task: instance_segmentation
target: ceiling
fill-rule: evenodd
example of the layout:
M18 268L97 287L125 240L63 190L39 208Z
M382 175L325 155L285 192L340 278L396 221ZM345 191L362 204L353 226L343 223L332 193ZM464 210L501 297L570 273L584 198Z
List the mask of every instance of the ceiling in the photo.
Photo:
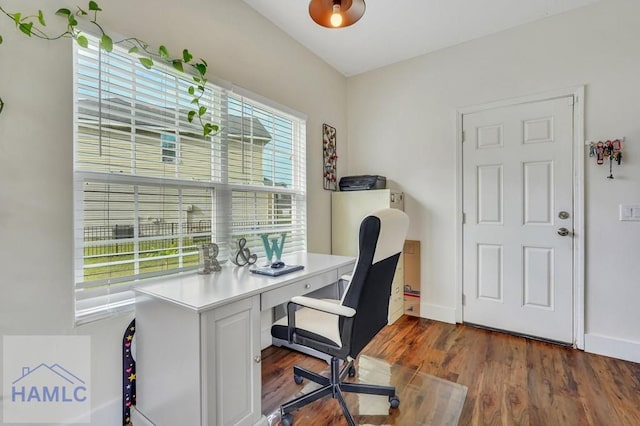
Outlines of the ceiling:
M339 29L327 29L314 23L308 13L309 0L243 0L249 5L344 75L351 76L500 31L600 1L594 0L366 0L366 10L362 19L350 27Z

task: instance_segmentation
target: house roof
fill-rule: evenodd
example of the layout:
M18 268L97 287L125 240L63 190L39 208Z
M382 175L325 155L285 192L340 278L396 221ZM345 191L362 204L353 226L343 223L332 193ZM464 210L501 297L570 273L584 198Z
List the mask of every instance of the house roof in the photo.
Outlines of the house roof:
M171 130L175 129L176 112L174 108L153 105L138 101L134 108L129 101L116 97L102 99L102 106L94 99L80 99L78 109L81 118L85 120L95 120L99 110L101 119L109 121L109 125L114 126L119 124L129 126L133 124L159 130ZM273 138L258 118L245 116L229 115L227 127L221 130L226 130L229 139L251 141L267 143ZM186 132L193 135L200 135L202 131L199 122L185 123L189 110L181 107L178 111L178 118L183 121L181 125ZM135 116L131 113L135 108Z

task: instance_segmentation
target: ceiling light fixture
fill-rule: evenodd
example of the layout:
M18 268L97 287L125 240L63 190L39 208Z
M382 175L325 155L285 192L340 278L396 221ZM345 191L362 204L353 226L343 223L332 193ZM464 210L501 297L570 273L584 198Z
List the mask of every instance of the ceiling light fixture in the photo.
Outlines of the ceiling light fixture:
M309 4L309 13L312 19L319 25L329 28L341 28L349 26L358 21L364 14L366 7L364 0L311 0Z

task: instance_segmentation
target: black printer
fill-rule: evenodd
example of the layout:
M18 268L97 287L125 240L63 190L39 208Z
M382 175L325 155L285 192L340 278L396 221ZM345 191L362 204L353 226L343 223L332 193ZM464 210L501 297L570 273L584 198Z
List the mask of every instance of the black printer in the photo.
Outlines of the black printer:
M348 176L340 178L339 185L340 191L352 191L363 190L386 189L386 177L377 175L361 175L357 176Z

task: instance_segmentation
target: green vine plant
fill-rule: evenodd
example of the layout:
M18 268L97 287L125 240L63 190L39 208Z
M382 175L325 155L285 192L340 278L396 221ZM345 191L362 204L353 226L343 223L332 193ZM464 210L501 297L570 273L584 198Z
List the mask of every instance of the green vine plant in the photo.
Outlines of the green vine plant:
M166 47L162 45L155 51L145 42L135 37L131 37L115 41L98 22L98 13L102 10L95 1L89 1L86 9L79 7L75 11L65 8L58 9L54 14L66 20L66 29L58 35L50 35L45 31L46 23L44 13L39 9L37 14L27 15L18 12L14 13L9 12L0 5L0 12L13 21L17 29L26 36L52 41L67 38L73 38L81 47L87 47L89 42L87 38L78 28L79 20L87 20L97 29L100 36L100 49L106 52L112 52L114 45L122 45L129 48L129 53L137 55L139 61L145 68L150 69L155 66L155 61L167 63L179 72L185 72L185 67L193 71L193 83L188 88L188 92L192 99L193 108L187 112L187 118L190 124L195 120L201 125L204 137L215 133L219 130L219 126L207 121L205 115L208 108L200 102L205 93L205 88L207 81L206 76L208 65L204 59L195 60L189 49L184 49L181 56L175 57L171 55ZM4 106L0 97L0 114ZM0 33L0 45L4 42Z

